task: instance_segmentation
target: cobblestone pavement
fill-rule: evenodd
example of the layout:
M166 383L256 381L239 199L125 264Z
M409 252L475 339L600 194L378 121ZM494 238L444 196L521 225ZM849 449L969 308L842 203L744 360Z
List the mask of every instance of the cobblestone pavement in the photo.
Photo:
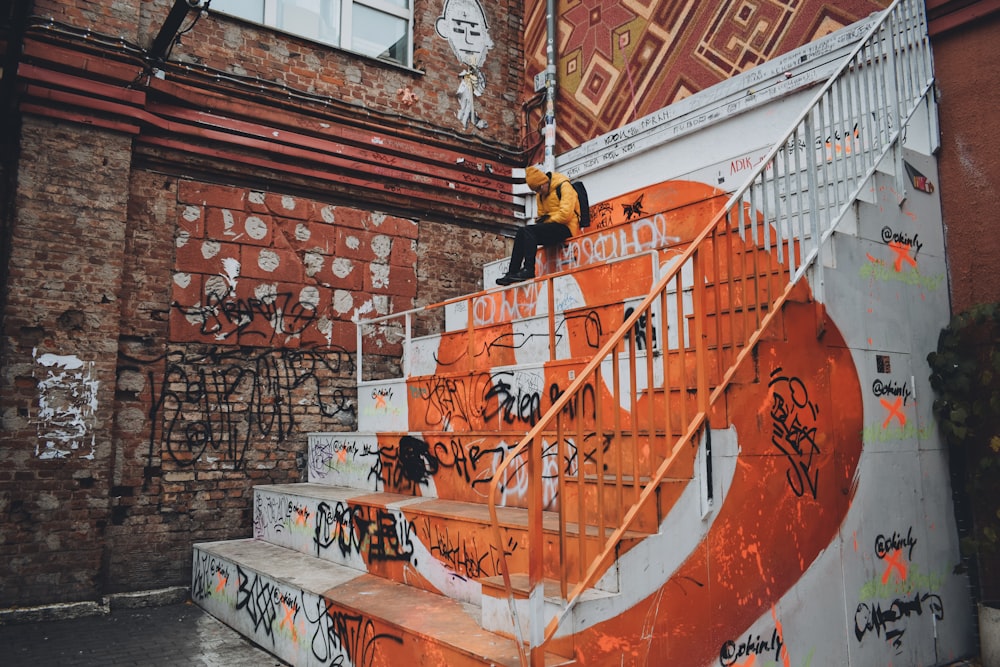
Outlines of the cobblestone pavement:
M7 624L0 626L0 665L7 667L155 667L180 666L203 667L282 667L287 664L254 645L230 628L190 602L154 607L119 609L105 615L71 619Z

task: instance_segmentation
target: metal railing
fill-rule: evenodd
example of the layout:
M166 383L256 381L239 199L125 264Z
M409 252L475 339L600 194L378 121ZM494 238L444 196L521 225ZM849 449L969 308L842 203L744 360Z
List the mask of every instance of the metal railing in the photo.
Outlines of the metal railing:
M647 511L667 473L693 475L693 451L717 402L807 270L813 270L812 289L821 299L823 278L819 252L885 158L901 161L902 130L933 88L932 64L923 0L897 0L887 9L742 186L710 221L646 297L495 471L488 498L495 544L523 664L542 665L544 644L553 637L582 594L607 571L640 513ZM515 592L504 549L496 496L510 466L528 468L528 591ZM561 613L544 616L545 558L560 560ZM543 450L550 457L555 448L559 463L555 507L543 493ZM558 513L558 532L546 546L542 525L544 510ZM610 446L583 453L574 446L596 431ZM659 350L636 350L636 326L645 327L647 340L658 339ZM517 596L526 597L527 619L519 618Z

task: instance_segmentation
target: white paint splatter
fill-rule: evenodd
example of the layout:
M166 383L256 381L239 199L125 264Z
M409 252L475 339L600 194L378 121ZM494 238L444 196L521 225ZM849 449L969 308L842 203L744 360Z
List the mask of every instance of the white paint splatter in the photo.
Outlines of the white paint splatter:
M202 255L204 259L210 259L218 255L221 250L221 244L216 241L203 241L201 249Z
M229 284L227 278L222 275L216 275L207 278L205 282L205 294L207 302L218 302L223 300L229 293Z
M320 211L321 216L324 221L331 224L335 222L335 208L332 206L324 206Z
M389 236L381 235L377 235L372 240L371 247L376 257L382 259L387 259L391 251L392 242Z
M190 273L179 272L174 274L173 279L175 284L183 289L185 289L190 286L192 278Z
M388 264L371 263L370 266L372 285L373 288L384 288L389 286L389 280L390 268Z
M248 199L251 203L258 204L265 204L265 193L260 191L251 191L249 194Z
M244 227L248 235L255 240L262 240L267 236L268 230L268 226L264 220L257 216L249 216L244 223Z
M265 249L260 252L258 259L258 265L262 270L270 273L276 270L280 264L280 259L276 253L267 249Z
M336 313L343 314L350 311L354 303L353 296L348 290L335 290L333 298L333 308Z
M278 289L277 284L266 284L262 283L255 287L254 292L256 298L261 302L265 304L272 304L277 298Z
M301 242L307 242L311 237L311 232L308 226L302 223L298 223L294 231L294 235L296 239Z
M231 290L235 290L237 285L237 279L240 274L241 266L239 260L232 258L225 258L222 260L223 268L225 275L222 277L226 278Z
M94 460L95 439L93 428L97 407L98 382L94 376L94 363L83 361L74 355L63 356L48 353L38 356L37 349L32 352L35 358L38 399L38 412L33 421L36 427L37 438L35 454L39 459L46 460L76 456Z
M303 262L306 275L312 277L319 273L322 270L324 262L324 257L318 253L308 252L304 254Z
M303 308L310 310L314 310L318 307L320 300L320 294L318 289L314 286L305 286L300 292L299 301Z
M372 222L376 227L381 226L387 217L386 214L379 212L372 212L370 217Z
M231 211L227 209L222 209L223 222L224 226L224 234L227 236L234 236L235 219Z
M287 195L282 197L281 202L284 209L291 211L296 208L296 200L292 197Z
M185 209L181 214L184 219L189 222L193 222L197 220L201 217L201 211L200 207L189 205Z
M332 270L335 276L339 278L346 278L353 270L354 266L350 259L339 257L332 262Z
M353 250L357 250L360 246L360 241L356 236L351 235L346 238L346 245L349 249Z

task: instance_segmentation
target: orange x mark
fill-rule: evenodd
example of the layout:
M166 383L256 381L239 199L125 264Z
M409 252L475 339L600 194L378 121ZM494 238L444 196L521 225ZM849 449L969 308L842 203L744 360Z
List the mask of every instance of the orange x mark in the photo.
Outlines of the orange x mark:
M224 576L221 572L215 572L218 580L215 590L216 593L223 593L227 582L228 578Z
M894 262L894 268L896 272L901 272L902 263L905 261L913 267L917 266L916 260L909 255L911 246L898 242L891 242L887 245L896 253L896 258Z
M294 610L286 603L282 601L282 606L284 611L284 615L279 627L284 627L287 623L291 636L292 640L297 642L297 632L295 627L293 615L294 615Z
M882 406L886 408L889 412L888 416L882 425L883 429L887 428L890 422L894 417L898 419L900 423L900 425L905 427L906 423L906 417L901 410L903 401L902 397L896 397L896 400L891 404L884 398L880 399Z
M377 395L373 398L375 398L375 408L377 409L382 408L386 408L386 401L384 395Z
M887 584L892 570L894 569L898 570L901 581L905 581L907 576L907 570L906 565L902 560L902 549L897 549L885 556L887 567L882 577L882 585Z

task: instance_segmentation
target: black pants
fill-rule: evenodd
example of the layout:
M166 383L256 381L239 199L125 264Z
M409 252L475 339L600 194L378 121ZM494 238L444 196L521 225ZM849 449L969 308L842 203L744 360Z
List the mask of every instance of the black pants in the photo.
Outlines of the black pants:
M571 236L571 231L567 226L557 223L540 223L519 228L515 236L508 274L512 274L525 270L534 276L534 266L535 252L538 246L547 246L561 244Z

